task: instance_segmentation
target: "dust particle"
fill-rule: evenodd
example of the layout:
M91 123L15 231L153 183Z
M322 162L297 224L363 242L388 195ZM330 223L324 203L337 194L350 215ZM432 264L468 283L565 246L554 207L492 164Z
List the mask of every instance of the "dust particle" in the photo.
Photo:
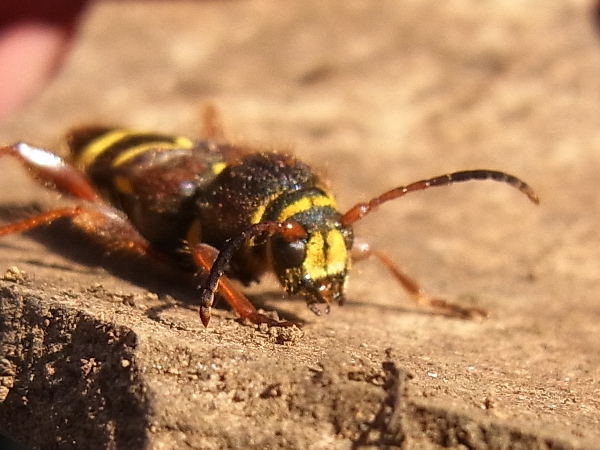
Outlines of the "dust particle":
M18 283L22 283L28 280L29 277L27 273L15 266L12 266L7 269L2 278L4 281L8 281Z
M293 345L297 343L304 337L304 332L298 327L294 325L288 327L268 327L266 332L269 341L281 345Z

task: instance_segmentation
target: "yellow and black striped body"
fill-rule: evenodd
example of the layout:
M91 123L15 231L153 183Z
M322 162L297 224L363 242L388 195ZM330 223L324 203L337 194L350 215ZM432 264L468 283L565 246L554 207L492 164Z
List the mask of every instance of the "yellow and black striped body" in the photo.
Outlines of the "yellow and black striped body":
M92 182L111 204L123 211L136 228L154 248L178 261L182 267L191 267L187 248L201 242L221 250L227 239L237 236L250 225L268 221L284 222L290 220L297 222L306 230L307 239L291 243L279 236L257 237L247 242L232 259L228 275L247 283L258 280L265 271L273 270L288 293L302 295L309 305L322 302L341 301L349 267L353 235L352 230L343 226L334 199L323 182L308 165L289 155L270 152L250 152L245 149L208 141L195 141L186 138L108 128L87 128L74 131L68 138L74 165L87 173Z

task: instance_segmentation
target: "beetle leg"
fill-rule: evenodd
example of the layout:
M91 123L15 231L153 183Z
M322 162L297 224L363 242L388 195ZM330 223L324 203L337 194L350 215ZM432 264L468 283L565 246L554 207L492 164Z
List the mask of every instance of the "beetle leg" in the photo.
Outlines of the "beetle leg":
M417 282L404 273L392 259L385 254L377 250L371 248L368 244L363 242L359 243L355 242L352 248L352 255L353 261L359 261L374 257L381 261L394 277L410 295L418 305L430 308L443 315L465 319L484 318L489 316L488 311L480 308L462 306L448 301L444 299L430 297L424 291Z
M285 326L298 325L297 323L289 321L278 321L258 312L246 296L241 293L234 285L232 281L226 276L220 276L218 283L218 291L221 295L237 313L241 319L246 319L255 324L265 323L270 326ZM207 244L200 243L194 246L192 253L194 261L199 268L201 274L208 274L210 271L219 253L217 249ZM211 317L212 297L209 305L202 305L200 309L200 314L203 324L207 326Z
M0 227L0 237L8 234L24 232L40 226L49 224L55 220L64 217L73 217L81 214L81 208L77 207L73 207L71 208L64 208L52 210L20 221L11 223Z
M100 201L100 196L93 186L89 182L84 174L68 164L61 158L55 154L47 150L31 146L22 142L8 146L0 147L0 157L8 155L13 157L23 164L24 167L29 170L33 178L40 183L61 193L70 195L76 198L92 202Z
M216 141L224 141L225 135L221 116L216 106L212 103L208 103L204 108L202 120L202 129L201 136L205 139Z
M129 221L125 214L102 201L97 203L80 205L82 213L74 217L72 221L74 225L99 242L110 252L119 251L124 251L130 254L136 254L143 257L148 256L166 264L171 264L172 262L167 256L153 249L149 242L145 239Z
M143 255L150 254L155 258L164 259L162 256L152 251L148 243L129 222L123 214L103 201L100 195L90 183L85 175L50 151L19 142L13 145L0 147L0 156L10 156L15 158L30 172L34 179L49 188L83 201L80 205L48 211L32 217L0 227L0 236L14 233L27 231L40 226L47 225L56 220L63 217L70 217L75 225L88 234L105 243L110 250L125 250Z
M0 237L8 234L24 232L42 226L49 224L60 218L71 218L73 224L94 238L102 242L109 251L122 250L132 253L136 253L143 256L147 255L163 261L168 260L160 253L153 251L149 244L128 221L121 213L102 203L92 203L51 210L23 220L0 226Z

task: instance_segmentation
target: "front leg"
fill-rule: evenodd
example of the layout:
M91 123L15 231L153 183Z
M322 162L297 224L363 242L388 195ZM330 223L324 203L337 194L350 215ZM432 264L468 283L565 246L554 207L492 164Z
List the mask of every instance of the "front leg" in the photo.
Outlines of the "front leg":
M255 324L259 324L264 323L270 326L281 326L285 327L299 324L289 321L278 321L258 312L246 296L237 289L229 278L223 275L219 278L217 288L218 292L229 304L234 309L241 319L247 319ZM210 273L212 267L219 253L217 249L207 244L201 243L195 245L192 250L193 259L200 270L199 275L204 275ZM209 305L201 305L199 312L204 326L208 326L211 317L212 299Z
M459 305L440 298L433 298L426 294L419 284L403 272L392 259L385 254L377 250L371 248L368 244L363 242L359 243L355 242L352 248L352 255L353 261L359 261L374 257L381 261L394 277L409 294L418 305L429 308L442 315L464 319L487 318L489 315L488 311L475 307L468 307Z

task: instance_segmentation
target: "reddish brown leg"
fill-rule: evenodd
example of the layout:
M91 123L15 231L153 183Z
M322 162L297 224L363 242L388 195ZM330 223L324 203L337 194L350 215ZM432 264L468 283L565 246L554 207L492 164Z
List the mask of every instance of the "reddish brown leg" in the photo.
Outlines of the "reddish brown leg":
M40 226L47 225L60 218L71 218L74 224L85 232L101 241L110 250L122 250L143 255L149 255L160 260L166 260L162 255L152 251L147 242L129 223L121 214L117 214L113 209L101 203L96 203L51 210L20 221L11 223L0 227L0 237L8 234L24 232Z
M486 310L475 307L467 307L452 303L446 300L428 296L420 286L400 269L393 260L383 253L373 249L366 243L355 243L352 249L353 261L360 261L372 257L379 259L386 267L391 272L394 277L411 296L418 305L427 307L442 315L464 319L484 318L490 316Z
M109 252L118 251L125 251L130 254L137 254L141 256L149 256L168 265L173 262L161 253L154 250L146 240L139 233L122 212L117 210L109 205L102 202L92 204L85 204L80 207L82 213L73 218L73 224L100 242Z
M200 135L202 139L210 141L218 150L224 160L231 164L239 159L248 153L248 148L230 144L225 138L225 134L222 120L218 109L213 103L209 103L203 106L202 117L202 127Z
M41 226L46 225L62 217L70 217L75 225L105 243L109 249L120 249L145 255L152 253L146 240L139 234L122 213L104 202L93 186L89 182L86 176L76 169L63 161L60 157L46 150L34 147L24 143L18 143L11 146L0 147L0 157L8 155L15 158L27 168L33 177L42 184L57 191L83 201L80 205L74 207L52 210L21 221L5 225L0 227L0 236L12 233L23 232Z
M19 142L11 146L0 147L0 157L8 155L13 157L20 161L30 172L35 179L46 186L64 194L67 194L79 199L93 202L101 200L96 190L91 186L85 175L63 161L60 157L49 151L31 146L23 142Z
M209 103L204 107L203 116L202 130L201 134L202 138L215 141L223 141L225 137L221 117L217 108L213 103Z
M270 326L285 326L298 325L297 323L288 321L278 321L271 318L258 312L248 299L234 286L233 282L225 276L220 276L218 283L218 291L242 319L247 319L255 324L265 323ZM196 264L201 270L201 274L207 274L211 271L212 266L218 255L219 251L213 247L207 244L197 244L192 251L193 258ZM211 317L210 307L205 310L201 308L200 315L204 326L208 326Z
M77 207L72 208L65 208L49 211L30 218L8 224L0 227L0 237L8 234L24 232L40 226L48 224L61 217L73 217L81 213L81 208Z

